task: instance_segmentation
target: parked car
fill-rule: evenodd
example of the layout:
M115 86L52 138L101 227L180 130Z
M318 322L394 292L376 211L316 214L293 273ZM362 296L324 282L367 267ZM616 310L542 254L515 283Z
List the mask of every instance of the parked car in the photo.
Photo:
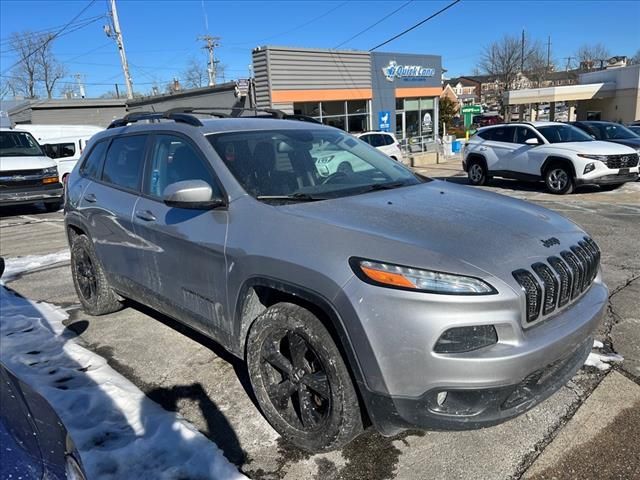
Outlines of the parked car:
M9 128L0 127L0 206L20 204L30 204L43 202L48 211L56 211L61 207L63 190L56 163L45 154L40 146L30 133Z
M490 115L485 114L481 115L477 115L472 117L472 123L478 127L482 127L504 123L504 119L499 115Z
M65 427L55 412L45 399L20 380L4 366L0 363L0 444L2 448L0 467L0 478L32 480L40 479L57 480L84 480L85 476L80 457Z
M577 122L571 122L571 124L587 133L597 140L608 141L628 146L640 153L640 137L631 130L623 125L614 122L596 121L579 121Z
M638 153L629 147L595 140L583 131L571 125L553 122L523 122L483 128L465 145L463 156L463 168L468 174L470 183L474 185L482 185L494 176L535 181L544 180L548 191L555 194L570 194L576 186L591 184L614 188L626 182L638 180Z
M404 162L404 159L400 144L397 140L394 134L387 132L364 132L354 135L359 139L378 149L393 159L402 163Z
M600 252L595 242L576 224L540 206L456 184L427 179L343 131L321 125L287 119L286 113L270 111L274 118L251 117L202 119L174 111L123 118L95 137L69 178L65 209L65 225L71 249L71 271L78 296L87 314L102 315L122 308L121 298L131 298L173 317L212 338L247 363L250 381L263 415L283 438L310 452L325 451L345 445L370 423L387 436L408 428L467 429L496 424L527 411L564 385L584 362L593 344L593 334L607 306L608 292L599 270ZM314 157L320 146L368 167L320 176ZM135 120L165 119L151 124ZM269 116L255 109L251 115Z
M640 125L632 125L627 127L630 131L634 133L640 137Z

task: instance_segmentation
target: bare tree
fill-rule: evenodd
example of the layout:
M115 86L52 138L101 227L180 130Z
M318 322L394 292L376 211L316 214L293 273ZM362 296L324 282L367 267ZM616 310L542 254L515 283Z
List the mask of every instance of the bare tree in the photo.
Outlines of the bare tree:
M36 51L35 56L40 77L40 79L43 83L48 99L52 98L54 89L57 82L66 75L66 71L64 67L54 56L52 50L52 39L50 35L44 41L41 47Z
M200 88L208 85L209 76L206 64L197 60L194 56L189 61L185 70L182 75L186 88Z
M547 64L547 53L541 42L535 42L531 44L529 53L525 61L525 69L526 75L532 86L537 88L542 87L544 82L547 78L552 66Z
M634 55L628 60L629 65L633 65L640 64L640 49L638 49Z
M593 45L586 44L582 45L577 51L574 56L578 60L580 68L588 70L599 67L604 61L610 57L609 51L602 43L592 44Z
M10 46L18 58L18 61L11 71L11 78L10 82L15 93L23 95L27 98L35 98L37 95L37 83L39 79L39 62L36 53L42 46L42 37L28 31L21 33L13 33L10 38Z

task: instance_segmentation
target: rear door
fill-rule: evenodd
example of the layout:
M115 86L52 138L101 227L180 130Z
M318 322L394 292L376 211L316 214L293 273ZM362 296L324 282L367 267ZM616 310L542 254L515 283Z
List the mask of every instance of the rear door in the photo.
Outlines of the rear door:
M115 286L126 291L134 290L141 282L143 266L143 252L146 246L134 232L132 218L134 207L138 200L148 134L143 134L114 137L110 142L100 142L93 148L89 158L95 155L96 162L90 164L92 171L83 170L80 174L89 176L92 180L83 191L79 200L79 209L88 224L95 251L110 281ZM104 155L103 160L97 157Z
M228 218L226 209L212 210L185 209L167 206L161 199L166 186L179 181L190 180L202 180L208 183L216 193L222 197L222 190L210 164L197 146L186 137L172 133L158 133L153 136L144 177L143 194L133 213L136 234L145 245L144 254L143 284L157 302L155 307L220 340L224 340L229 331L229 327L224 320L230 317L226 311L226 269L224 252Z

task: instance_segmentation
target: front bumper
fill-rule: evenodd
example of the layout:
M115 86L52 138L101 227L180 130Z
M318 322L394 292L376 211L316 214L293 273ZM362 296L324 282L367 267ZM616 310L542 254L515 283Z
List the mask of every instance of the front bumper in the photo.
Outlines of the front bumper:
M457 297L423 294L380 288L353 281L343 287L345 295L337 297L339 311L345 312L344 303L348 298L363 299L349 305L358 318L344 318L347 328L356 324L360 330L349 332L364 381L359 386L372 422L381 433L391 435L408 428L466 429L498 423L526 411L558 390L582 364L592 344L593 333L600 322L607 305L608 291L599 274L587 291L573 303L538 324L523 329L520 305L517 297L506 294L472 297ZM432 346L447 328L471 325L494 325L498 334L498 343L478 350L457 354L436 354ZM446 391L455 413L438 410L437 395ZM517 391L530 392L530 396L520 401L504 403Z
M587 185L613 185L636 181L638 180L639 176L638 172L631 172L627 174L612 174L594 178L592 179L576 179L576 186Z
M0 189L0 206L4 206L35 203L43 201L50 202L62 201L63 195L63 186L59 183L34 187L26 187L19 189L10 189L6 188Z

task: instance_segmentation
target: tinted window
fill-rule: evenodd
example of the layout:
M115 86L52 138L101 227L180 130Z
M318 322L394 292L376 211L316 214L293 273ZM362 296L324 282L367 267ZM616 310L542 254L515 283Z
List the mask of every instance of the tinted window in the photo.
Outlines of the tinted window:
M516 130L515 143L524 144L528 139L533 138L537 139L541 143L539 138L537 134L535 133L533 129L526 127L520 126L515 128Z
M58 143L54 144L45 144L44 147L47 154L50 158L62 158L71 157L75 155L76 149L74 143Z
M85 159L79 172L84 176L91 178L99 178L102 165L106 150L109 142L107 139L96 144Z
M492 136L491 140L500 142L509 143L513 143L515 127L502 127L498 128L492 129Z
M364 135L360 137L359 136L360 140L361 140L369 144L371 144L371 139L372 135Z
M593 124L589 126L596 132L594 134L598 140L606 140L625 139L636 138L636 134L631 131L622 125L613 123L603 123L601 124Z
M145 144L147 139L147 135L130 136L114 138L107 152L102 175L102 180L111 184L133 190L138 188L142 165L144 160Z
M387 145L391 145L395 144L395 138L390 135L384 135L385 143Z
M385 146L386 145L385 140L385 135L382 135L379 134L375 135L371 135L370 138L370 145L377 147Z
M546 138L549 143L579 142L586 141L591 141L593 140L591 136L579 129L573 126L564 124L560 124L556 125L551 125L538 127L538 131Z
M169 135L159 135L155 137L150 162L150 169L145 179L144 192L157 197L161 197L166 187L173 183L188 180L203 180L215 190L217 185L210 170L198 154L196 150L191 144L180 137Z

